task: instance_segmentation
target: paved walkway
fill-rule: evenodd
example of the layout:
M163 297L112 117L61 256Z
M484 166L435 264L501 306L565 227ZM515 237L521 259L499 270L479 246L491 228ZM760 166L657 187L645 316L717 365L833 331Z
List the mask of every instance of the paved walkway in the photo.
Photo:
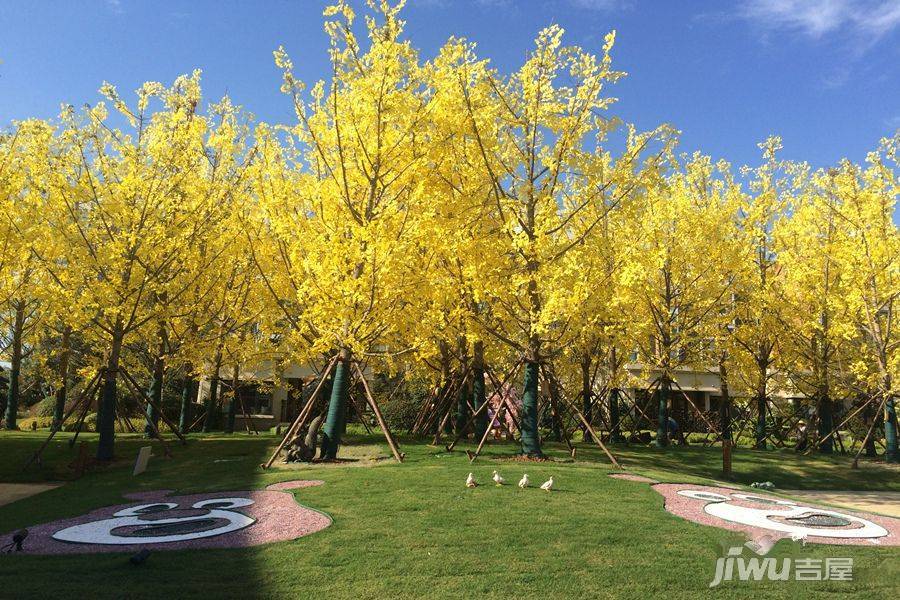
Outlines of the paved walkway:
M778 490L785 494L803 500L870 512L900 518L900 492L843 491Z
M0 506L11 503L18 500L61 486L61 483L38 484L24 484L0 483Z

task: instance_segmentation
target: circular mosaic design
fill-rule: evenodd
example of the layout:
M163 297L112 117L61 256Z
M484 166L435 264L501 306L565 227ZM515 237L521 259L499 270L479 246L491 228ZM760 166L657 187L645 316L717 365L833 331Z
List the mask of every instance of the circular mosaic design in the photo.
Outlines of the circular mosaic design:
M692 490L683 490L677 492L678 494L689 498L714 502L723 502L729 500L729 497L721 494Z
M111 535L118 537L139 537L144 538L157 536L180 535L203 532L229 525L227 520L208 518L202 518L188 521L158 525L156 524L134 527L122 527L114 529L110 531Z
M174 503L160 503L140 505L115 512L112 518L79 524L58 531L51 536L56 540L73 543L119 545L177 542L221 535L245 528L253 524L256 520L232 509L254 505L253 499L236 497L204 500L191 504L192 509L206 509L199 515L177 510L178 505ZM169 518L166 513L172 513Z
M735 493L731 495L735 498L742 499L760 504L781 505L792 506L797 504L795 502L767 497Z
M793 517L788 517L784 520L806 526L821 527L844 527L851 526L852 522L849 519L836 514L811 513Z

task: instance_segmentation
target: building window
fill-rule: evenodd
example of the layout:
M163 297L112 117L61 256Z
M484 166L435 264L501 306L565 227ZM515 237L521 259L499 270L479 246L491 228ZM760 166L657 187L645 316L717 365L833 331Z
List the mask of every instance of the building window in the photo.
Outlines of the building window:
M240 383L238 391L240 400L237 406L238 413L240 413L242 404L244 409L248 414L255 415L272 415L272 382L259 383Z

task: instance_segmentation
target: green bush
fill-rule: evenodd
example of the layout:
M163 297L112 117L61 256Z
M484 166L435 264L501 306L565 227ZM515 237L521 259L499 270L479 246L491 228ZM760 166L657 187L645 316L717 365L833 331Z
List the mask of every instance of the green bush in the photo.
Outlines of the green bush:
M424 380L413 380L408 383L392 397L388 398L393 389L390 385L385 385L381 394L377 390L375 394L386 422L393 432L406 431L413 426L423 403L427 400L429 392L428 382Z
M56 400L55 396L47 396L39 402L37 412L37 416L42 417L48 417L52 418L54 414Z
M18 420L17 424L20 430L27 431L32 429L32 423L37 423L37 429L47 429L51 427L52 423L52 416L49 417L45 416L38 416L36 417L30 417Z
M97 414L92 412L87 414L84 420L84 424L81 429L83 431L88 431L93 432L97 431ZM63 428L64 431L69 432L73 432L76 430L77 416L74 416L68 420Z

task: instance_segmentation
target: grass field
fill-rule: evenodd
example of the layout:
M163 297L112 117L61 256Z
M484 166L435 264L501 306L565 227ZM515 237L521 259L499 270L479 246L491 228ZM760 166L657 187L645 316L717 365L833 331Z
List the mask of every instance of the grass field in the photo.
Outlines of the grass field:
M273 436L192 436L187 447L173 446L173 458L153 458L145 475L131 477L131 464L139 446L148 443L135 436L118 436L117 451L122 460L48 492L0 508L0 531L7 531L123 502L123 492L169 488L182 492L259 489L272 482L291 479L323 479L326 485L297 491L297 501L332 515L334 524L323 531L295 541L246 549L155 552L141 568L128 564L126 554L70 556L0 555L0 597L135 598L249 598L540 597L693 598L708 592L716 560L727 546L743 543L739 535L685 521L662 510L662 497L645 484L608 478L611 469L598 450L582 445L574 462L562 447L549 446L555 462L523 463L509 460L516 447L498 443L471 467L461 445L453 454L419 441L400 439L407 461L397 466L377 438L353 435L341 454L362 459L378 456L387 459L334 465L279 466L263 473L258 466L277 441ZM854 582L789 582L728 583L714 592L723 598L841 596L894 599L900 591L900 550L893 548L810 545L781 541L770 555L817 558L853 557ZM900 470L863 462L859 470L850 470L848 457L803 457L787 452L741 450L735 454L735 483L770 480L783 489L900 490ZM659 450L625 445L614 449L628 471L672 482L708 482L719 479L719 449L694 447ZM0 482L60 480L71 476L67 466L74 455L62 437L47 449L43 467L20 468L47 433L0 433ZM462 485L469 470L484 484L494 468L514 482L525 470L537 484L554 474L559 489L553 493L483 485L471 491Z

